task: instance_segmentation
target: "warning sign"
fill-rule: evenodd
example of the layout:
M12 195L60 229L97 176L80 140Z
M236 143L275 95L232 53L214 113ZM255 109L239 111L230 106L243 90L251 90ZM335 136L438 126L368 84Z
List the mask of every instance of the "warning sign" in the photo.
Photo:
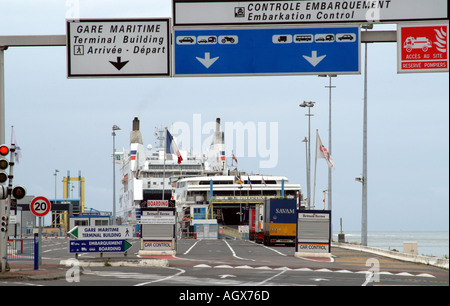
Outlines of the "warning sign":
M398 73L423 72L449 72L448 59L448 45L449 41L448 34L448 22L443 24L427 25L398 25L397 34L398 60Z

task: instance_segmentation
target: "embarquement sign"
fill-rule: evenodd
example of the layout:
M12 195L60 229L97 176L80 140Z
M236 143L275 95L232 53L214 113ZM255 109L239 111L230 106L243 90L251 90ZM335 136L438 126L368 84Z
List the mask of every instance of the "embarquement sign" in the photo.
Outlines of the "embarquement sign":
M321 1L313 0L301 0L269 1L265 0L253 1L248 0L236 1L213 0L209 1L187 0L173 0L174 26L226 24L266 24L342 22L379 22L413 20L447 19L447 0L336 0Z

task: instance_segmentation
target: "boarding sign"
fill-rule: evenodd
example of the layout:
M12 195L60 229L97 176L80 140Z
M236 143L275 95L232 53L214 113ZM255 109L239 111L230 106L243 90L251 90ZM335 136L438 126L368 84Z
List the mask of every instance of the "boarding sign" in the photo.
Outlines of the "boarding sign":
M228 29L211 27L210 29L186 29L174 31L174 76L220 76L262 75L321 74L360 74L360 27L331 27L309 28L304 27L286 28L268 28L264 27L240 29L231 27Z
M169 19L116 19L112 20L76 19L67 19L67 41L68 77L133 77L170 76L170 26Z
M68 232L70 238L84 240L114 240L127 239L132 238L133 230L131 226L76 226Z
M398 73L431 72L449 72L449 53L448 49L449 43L449 22L444 23L405 25L398 25L397 30L398 68Z
M147 207L169 207L169 201L167 200L147 200Z
M196 0L173 0L174 26L252 24L332 23L391 22L413 20L448 19L447 0L376 0L329 0L325 1L311 0L284 0L280 1L266 0L245 1L211 0L200 1Z
M124 252L128 250L132 245L132 244L127 241L123 240L71 240L69 243L69 253L101 252L99 253L108 252Z

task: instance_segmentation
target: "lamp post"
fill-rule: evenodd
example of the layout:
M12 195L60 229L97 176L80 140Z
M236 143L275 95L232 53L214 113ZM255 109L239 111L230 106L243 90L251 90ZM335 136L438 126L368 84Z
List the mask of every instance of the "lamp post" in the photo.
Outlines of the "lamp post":
M315 102L309 101L304 101L303 103L298 106L303 107L307 107L308 109L308 114L305 114L305 116L308 116L308 139L307 143L308 149L307 161L308 159L307 168L307 206L309 210L310 208L310 200L311 196L310 187L310 165L311 157L310 159L311 153L311 144L310 146L311 141L310 132L310 117L315 115L310 113L311 108L314 107Z
M56 204L57 194L57 173L60 171L56 169L55 168L55 173L53 174L55 177L55 195L54 200L55 198L55 202ZM58 218L58 212L54 211L56 212L53 212L55 222L54 223L55 228L57 226L56 222ZM59 216L60 218L60 215Z
M113 145L113 156L112 160L113 164L113 215L112 224L115 225L116 223L116 207L115 202L116 202L115 183L115 138L116 134L115 131L117 130L121 130L117 125L113 125L112 129Z
M367 168L367 106L368 108L367 96L367 42L365 43L364 68L364 98L363 121L363 166L362 181L363 185L362 196L362 209L361 232L361 243L364 247L368 245L367 226L367 186L368 179ZM373 24L369 24L361 26L366 30L373 28Z

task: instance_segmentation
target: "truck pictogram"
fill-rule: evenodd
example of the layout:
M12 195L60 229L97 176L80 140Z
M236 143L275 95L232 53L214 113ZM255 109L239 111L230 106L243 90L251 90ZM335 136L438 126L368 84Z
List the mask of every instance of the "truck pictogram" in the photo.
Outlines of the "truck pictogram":
M421 49L425 52L427 52L429 48L433 47L431 42L428 38L424 37L416 37L418 38L411 37L407 37L404 43L404 48L405 48L407 52L411 52L414 49Z

